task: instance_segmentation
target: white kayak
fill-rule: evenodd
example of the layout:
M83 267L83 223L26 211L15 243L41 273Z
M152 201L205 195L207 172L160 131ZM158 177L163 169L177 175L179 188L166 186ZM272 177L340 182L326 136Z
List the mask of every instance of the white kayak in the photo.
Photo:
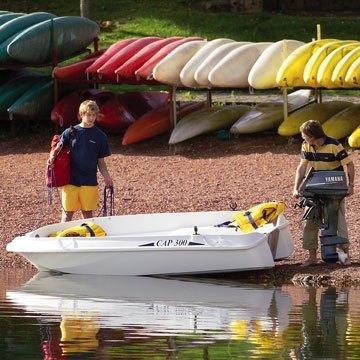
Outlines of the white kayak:
M280 102L266 103L260 103L246 113L235 122L230 129L230 132L234 134L248 134L271 130L279 127L284 120L284 103L279 101ZM305 105L309 102L309 98L311 94L311 90L307 89L299 90L292 93L288 96L288 110L291 112Z
M106 232L106 236L94 237L48 237L53 233L71 228L82 224L85 220L76 220L66 223L59 223L45 226L16 238L7 245L7 250L22 255L41 271L51 271L76 274L119 275L189 274L241 271L270 268L274 267L274 261L288 257L292 253L294 245L288 222L281 212L275 223L268 223L249 233L243 233L238 227L218 227L217 225L227 221L231 221L235 211L201 212L144 214L101 217L87 220L101 227Z
M240 47L233 50L222 59L211 71L208 76L209 81L213 87L228 87L245 88L249 86L248 79L249 72L263 51L273 43L267 42L263 42L261 43L251 43Z

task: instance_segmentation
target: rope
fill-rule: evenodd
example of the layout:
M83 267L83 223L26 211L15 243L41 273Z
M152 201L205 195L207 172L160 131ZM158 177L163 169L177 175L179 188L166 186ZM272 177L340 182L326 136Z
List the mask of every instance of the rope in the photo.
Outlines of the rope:
M113 186L105 186L103 194L103 208L102 206L103 213L103 217L108 216L107 209L108 211L108 200L109 202L109 216L113 216L114 214L114 190Z

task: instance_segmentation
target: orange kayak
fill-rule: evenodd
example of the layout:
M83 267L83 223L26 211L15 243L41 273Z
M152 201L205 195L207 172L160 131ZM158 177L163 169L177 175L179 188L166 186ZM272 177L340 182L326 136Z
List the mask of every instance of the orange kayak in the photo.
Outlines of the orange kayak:
M170 107L168 104L152 110L142 116L127 128L123 136L122 145L127 145L142 141L165 133L171 130ZM177 118L180 119L190 113L206 107L206 102L191 102L189 103L181 103L177 107Z

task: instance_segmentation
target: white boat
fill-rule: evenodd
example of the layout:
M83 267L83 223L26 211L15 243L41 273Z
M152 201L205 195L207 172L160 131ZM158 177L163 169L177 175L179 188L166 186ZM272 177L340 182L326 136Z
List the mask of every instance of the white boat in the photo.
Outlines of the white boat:
M229 272L273 268L276 261L291 256L294 246L288 223L282 212L273 223L268 223L249 233L243 233L238 227L221 227L215 226L231 220L236 211L214 211L207 212L170 213L125 215L87 219L105 230L107 236L97 237L49 237L49 235L82 224L85 220L75 220L70 222L48 225L16 238L7 245L7 250L20 254L42 271L51 271L78 274L113 275L196 274L201 273Z

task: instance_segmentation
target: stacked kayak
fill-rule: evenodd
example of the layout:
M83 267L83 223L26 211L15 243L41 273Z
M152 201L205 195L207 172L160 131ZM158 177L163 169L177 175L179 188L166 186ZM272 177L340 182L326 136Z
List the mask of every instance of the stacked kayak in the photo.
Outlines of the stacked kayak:
M154 92L147 91L131 92L120 94L108 90L90 89L88 90L80 90L73 92L59 101L51 111L51 120L60 127L66 127L79 123L78 110L81 102L87 100L95 100L99 106L100 112L96 121L98 126L108 132L117 133L121 133L138 118L151 110L164 106L168 100L168 92L152 91Z
M240 117L232 126L230 130L231 134L243 134L256 133L274 129L278 127L284 119L283 103L279 101L280 102L259 103ZM299 90L291 93L288 97L289 112L293 111L307 104L312 90L304 89L306 90Z
M94 40L99 35L100 31L98 24L88 19L77 16L69 16L57 17L50 13L38 12L40 13L25 14L17 16L6 22L0 25L0 65L24 64L30 65L48 64L57 61L62 61L70 58L84 51Z
M340 111L353 105L351 102L343 101L331 101L327 102L319 103L314 103L307 106L299 110L294 112L288 116L288 118L281 123L278 129L278 134L282 136L294 136L300 133L300 126L305 122L309 120L316 120L323 123L331 117Z
M353 40L323 39L304 44L295 50L284 60L279 69L276 77L276 81L279 86L286 87L294 87L307 86L315 88L354 88L359 87L360 73L359 61L360 47L360 42Z

